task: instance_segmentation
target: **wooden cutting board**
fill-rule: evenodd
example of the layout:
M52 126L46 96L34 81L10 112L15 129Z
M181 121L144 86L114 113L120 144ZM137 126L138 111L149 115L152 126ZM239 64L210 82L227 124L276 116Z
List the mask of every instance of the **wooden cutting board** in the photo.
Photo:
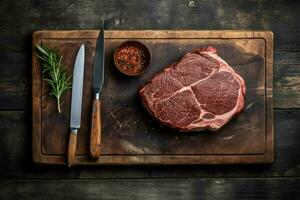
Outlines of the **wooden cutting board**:
M91 84L93 59L98 31L75 31L38 31L33 34L33 45L42 43L57 48L63 56L63 61L71 75L78 49L83 42L86 47L86 54L82 116L82 125L78 133L78 142L76 152L76 165L117 164L123 165L134 164L218 164L241 163L271 163L274 158L273 112L273 32L249 31L196 31L192 30L178 31L106 31L106 50L105 81L102 96L103 107L102 112L103 123L102 138L102 154L98 160L90 160L89 155L89 137L92 97ZM216 46L218 55L226 61L245 79L247 88L245 109L239 117L233 120L216 133L208 131L189 133L181 133L163 126L153 119L142 106L137 96L137 89L167 65L180 59L185 53L207 45ZM66 164L67 143L69 135L70 91L64 95L63 114L58 114L56 110L55 99L49 96L48 87L41 78L41 69L33 47L32 86L33 112L33 158L35 163L54 164ZM113 53L116 47L125 40L140 40L149 47L152 54L152 60L151 67L143 74L137 77L126 77L117 71L113 63Z

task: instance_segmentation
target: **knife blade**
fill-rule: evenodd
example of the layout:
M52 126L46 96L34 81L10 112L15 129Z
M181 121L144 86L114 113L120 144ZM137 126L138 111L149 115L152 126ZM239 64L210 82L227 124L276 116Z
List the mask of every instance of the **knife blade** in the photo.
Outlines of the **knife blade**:
M77 130L80 128L81 124L81 116L82 100L83 86L84 72L85 52L85 48L84 44L82 44L78 52L75 60L73 76L72 90L71 103L70 125L70 134L68 150L68 165L69 167L73 165L74 163L77 139Z
M97 39L96 50L94 58L93 69L92 88L95 95L99 94L101 91L103 86L104 80L104 72L105 54L104 33L104 24L103 24L100 31Z
M105 53L104 30L104 23L103 23L97 39L96 48L94 59L93 68L92 88L94 95L94 97L92 109L91 126L90 141L90 156L95 159L99 157L101 150L101 131L102 127L101 118L101 106L100 93L101 93L104 81L104 73Z

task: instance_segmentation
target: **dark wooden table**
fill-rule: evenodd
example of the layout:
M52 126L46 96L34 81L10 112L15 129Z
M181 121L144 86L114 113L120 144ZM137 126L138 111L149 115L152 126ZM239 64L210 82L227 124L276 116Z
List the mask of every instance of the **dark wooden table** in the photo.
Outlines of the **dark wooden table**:
M39 0L24 0L20 1L2 0L0 8L0 144L0 199L187 199L252 199L256 198L267 199L296 199L300 197L300 54L300 3L293 1L239 1L231 0L225 1L153 0L149 1L131 0L124 1L62 0L47 1ZM43 29L98 29L102 19L107 19L107 29L194 29L205 30L212 29L221 30L225 29L242 30L273 30L275 42L274 53L274 116L276 155L274 164L267 165L188 166L108 166L67 168L50 166L46 167L35 166L32 162L31 149L31 78L31 39L33 31Z

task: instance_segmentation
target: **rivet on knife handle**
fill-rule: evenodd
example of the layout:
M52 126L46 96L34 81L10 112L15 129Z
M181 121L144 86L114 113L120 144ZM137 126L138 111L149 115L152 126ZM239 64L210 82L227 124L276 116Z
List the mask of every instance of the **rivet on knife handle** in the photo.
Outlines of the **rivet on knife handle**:
M69 140L68 151L68 167L71 167L73 164L74 166L75 156L77 140L77 129L71 129L71 132L69 138L70 136Z
M98 99L94 99L93 103L92 114L91 130L90 139L90 154L92 158L96 159L100 156L101 148L101 128L102 130L101 121L101 101Z

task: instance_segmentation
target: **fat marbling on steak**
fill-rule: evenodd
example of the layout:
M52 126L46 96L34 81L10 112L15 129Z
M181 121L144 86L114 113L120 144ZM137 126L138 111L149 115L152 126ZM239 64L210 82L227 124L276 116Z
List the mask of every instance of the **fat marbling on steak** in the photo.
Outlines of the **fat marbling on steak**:
M244 99L246 91L245 82L242 77L235 72L227 63L216 54L216 49L209 45L208 47L195 50L194 52L185 54L180 61L167 67L161 72L154 76L151 81L139 89L139 94L143 104L150 114L159 120L162 124L181 131L198 131L208 129L215 131L219 129L229 121L233 117L242 111L244 107Z

